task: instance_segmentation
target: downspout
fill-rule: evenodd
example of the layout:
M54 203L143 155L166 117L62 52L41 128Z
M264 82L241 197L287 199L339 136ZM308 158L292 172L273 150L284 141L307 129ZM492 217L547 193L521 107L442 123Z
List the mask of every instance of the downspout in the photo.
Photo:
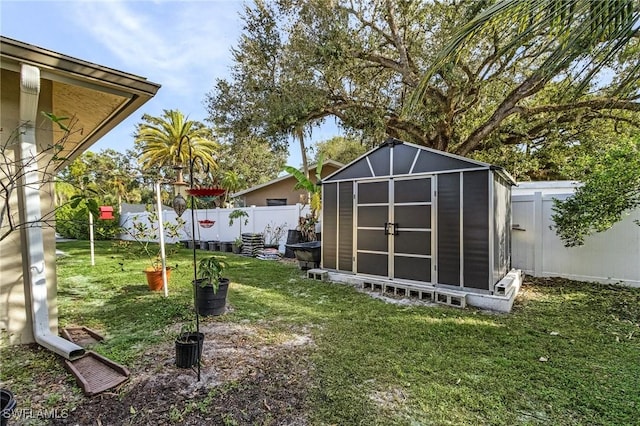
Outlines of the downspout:
M41 202L39 189L40 179L38 171L37 156L36 134L35 127L40 86L40 74L39 69L33 66L22 64L21 69L20 96L20 119L23 126L20 136L20 159L22 163L24 177L20 195L23 201L25 222L30 224L26 229L26 240L28 276L30 283L32 324L35 341L42 346L70 360L74 360L84 355L84 348L51 333L49 325L48 305L42 224Z

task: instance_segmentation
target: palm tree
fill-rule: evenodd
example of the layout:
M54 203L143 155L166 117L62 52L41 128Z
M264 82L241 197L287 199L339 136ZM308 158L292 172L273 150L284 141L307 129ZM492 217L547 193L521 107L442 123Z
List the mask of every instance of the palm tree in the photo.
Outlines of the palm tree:
M188 164L190 147L195 170L218 166L215 159L219 144L212 139L212 131L200 122L189 120L179 110L164 110L162 117L157 117L146 114L142 117L143 123L139 123L136 127L135 143L141 150L139 161L144 171L156 167L183 165ZM195 159L200 159L199 165Z
M221 181L221 187L226 190L224 197L224 202L225 204L229 202L229 198L231 194L239 190L243 183L241 178L237 172L233 170L228 170L223 173Z
M456 62L458 54L477 35L484 35L497 28L503 29L505 33L510 29L515 30L515 36L507 41L495 54L500 55L511 52L516 56L519 48L533 42L547 43L554 48L521 89L534 90L565 70L573 71L578 83L576 93L580 93L606 68L615 64L618 56L640 36L640 2L636 0L501 0L480 12L456 32L452 39L440 52L430 68L421 80L409 103L409 109L419 109L432 78L449 64ZM621 93L640 80L640 61L636 61L616 83L616 92ZM479 2L479 9L487 3Z

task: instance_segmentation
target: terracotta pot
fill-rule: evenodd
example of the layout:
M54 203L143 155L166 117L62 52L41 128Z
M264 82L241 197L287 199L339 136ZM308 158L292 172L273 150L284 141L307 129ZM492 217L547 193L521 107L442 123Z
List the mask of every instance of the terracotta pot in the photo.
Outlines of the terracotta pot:
M163 289L162 269L156 270L152 268L148 268L143 272L145 272L147 279L148 286L151 291L159 291ZM167 281L169 280L171 272L171 268L167 266L166 270L167 276Z

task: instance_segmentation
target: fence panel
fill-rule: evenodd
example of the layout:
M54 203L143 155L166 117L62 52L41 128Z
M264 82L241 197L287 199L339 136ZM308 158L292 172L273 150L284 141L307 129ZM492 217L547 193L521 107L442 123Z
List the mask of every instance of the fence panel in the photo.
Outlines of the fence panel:
M535 276L558 276L577 280L607 283L619 283L640 288L640 227L633 222L640 219L640 210L636 210L605 232L595 234L586 238L584 246L567 248L551 228L553 224L551 217L554 198L564 199L572 194L561 194L545 195L540 191L533 194L512 196L513 215L512 220L512 266Z
M284 251L288 230L297 227L299 216L309 214L309 206L295 205L240 208L248 213L248 217L234 220L233 225L229 226L229 216L234 209L199 209L194 211L195 227L195 233L194 240L199 241L232 241L243 233L264 233L268 226L272 230L278 226L284 230L274 243L279 245L280 251ZM179 238L171 238L165 235L165 242L170 243L192 239L192 227L191 210L186 210L181 217L187 223L181 229ZM125 213L121 215L120 226L130 230L134 222L143 222L149 225L148 212L142 213ZM171 210L164 210L162 221L177 224L176 214ZM197 221L205 219L216 221L211 228L202 228ZM132 236L125 231L120 237L125 240L133 240ZM151 240L158 241L158 236Z

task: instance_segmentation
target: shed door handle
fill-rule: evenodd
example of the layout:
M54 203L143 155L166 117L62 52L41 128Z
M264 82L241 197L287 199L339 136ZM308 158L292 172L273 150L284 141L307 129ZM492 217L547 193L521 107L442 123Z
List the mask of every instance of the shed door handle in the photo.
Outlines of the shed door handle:
M385 222L385 227L384 229L385 235L397 235L399 234L398 227L398 223L395 223Z

